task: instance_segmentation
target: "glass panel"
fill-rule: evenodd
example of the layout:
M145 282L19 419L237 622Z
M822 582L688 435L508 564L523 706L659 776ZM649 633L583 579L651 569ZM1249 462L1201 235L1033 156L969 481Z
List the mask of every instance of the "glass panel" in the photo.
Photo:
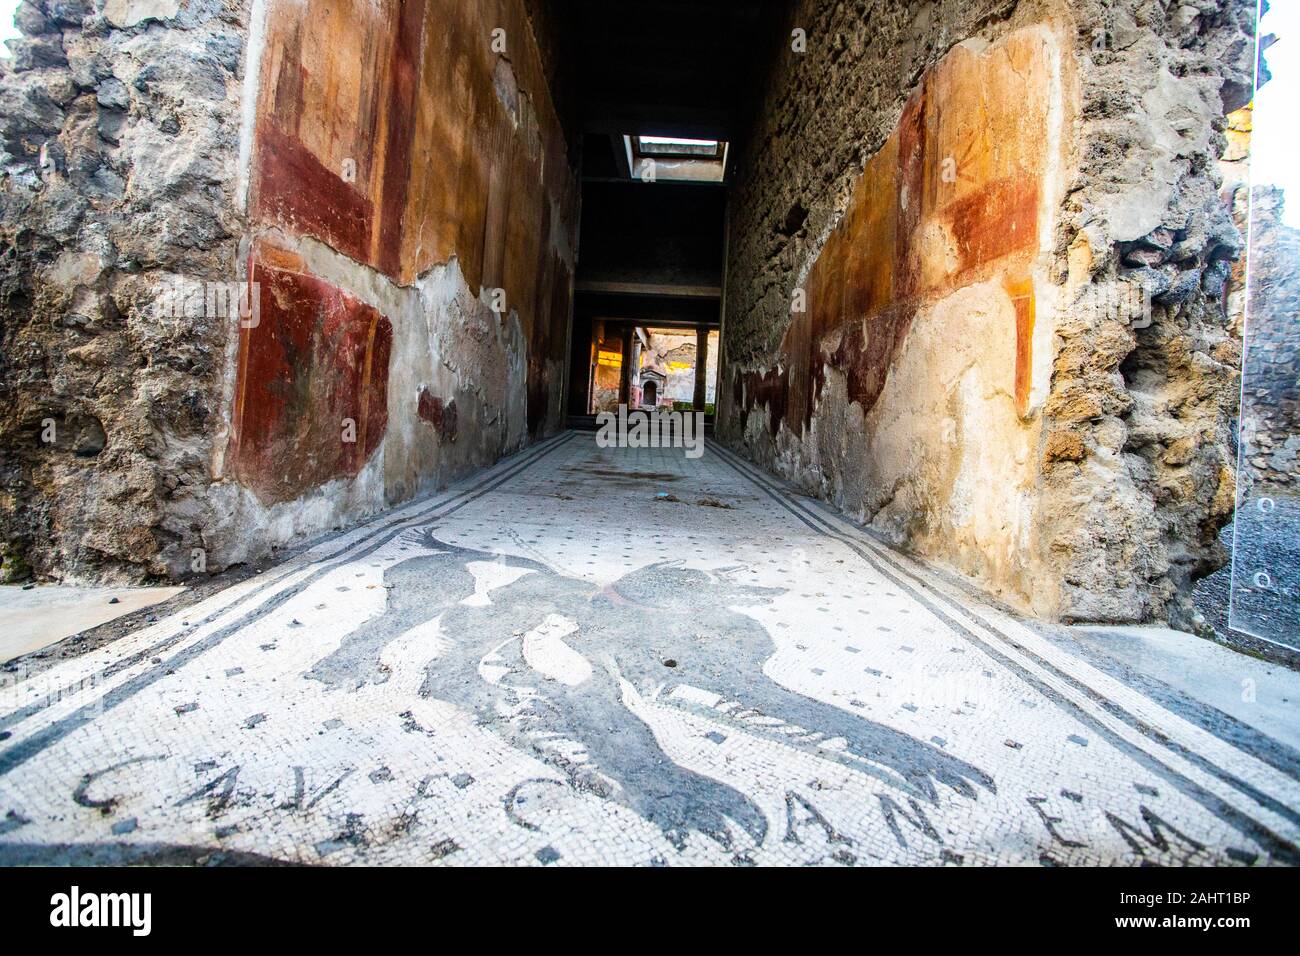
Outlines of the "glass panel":
M1237 631L1300 649L1300 427L1300 382L1296 358L1300 353L1300 193L1300 126L1295 119L1295 104L1300 97L1300 2L1277 3L1260 21L1262 63L1253 108L1230 117L1229 136L1235 147L1248 139L1250 156L1249 244L1245 293L1247 309L1239 434L1238 500L1234 528L1230 626ZM1276 35L1276 42L1267 47L1269 34Z

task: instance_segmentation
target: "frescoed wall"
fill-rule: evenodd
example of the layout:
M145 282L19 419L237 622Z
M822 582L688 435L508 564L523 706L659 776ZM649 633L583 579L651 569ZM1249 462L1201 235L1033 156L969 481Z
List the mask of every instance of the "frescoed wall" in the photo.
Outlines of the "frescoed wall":
M1030 520L1031 459L1039 431L1029 414L1043 399L1049 365L1035 364L1035 349L1051 342L1051 314L1041 315L1040 298L1052 296L1039 253L1052 242L1052 210L1058 201L1063 111L1060 55L1055 35L1046 28L1028 27L995 42L959 45L924 74L883 147L868 159L842 214L791 296L789 322L773 363L730 369L734 432L759 447L769 444L791 472L900 540L916 546L936 537L962 563L986 574L999 562L1028 562L1020 536Z
M559 428L574 257L577 187L534 35L521 0L488 0L471 4L442 0L270 0L266 15L251 150L249 278L260 306L258 321L240 329L223 472L247 491L234 507L250 523L282 538L277 512L292 503L315 502L321 518L332 522L389 505L488 463ZM291 534L306 530L296 513Z
M1244 246L1216 189L1227 115L1250 99L1250 7L1239 3L1154 21L1136 0L1094 6L1060 2L939 4L881 2L867 19L842 5L800 0L789 25L837 42L781 52L752 131L741 143L728 205L728 254L718 435L741 452L828 500L893 543L943 563L1009 603L1045 617L1069 621L1161 621L1195 629L1191 584L1227 558L1218 536L1233 502L1232 428L1240 347L1225 314L1225 278Z

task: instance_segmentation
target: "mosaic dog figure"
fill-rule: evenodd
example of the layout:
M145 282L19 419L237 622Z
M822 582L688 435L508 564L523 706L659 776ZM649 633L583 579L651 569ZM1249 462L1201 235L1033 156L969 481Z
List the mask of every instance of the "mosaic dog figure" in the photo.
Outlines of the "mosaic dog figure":
M649 726L627 706L629 694L656 694L668 684L692 686L716 696L720 706L708 709L708 716L847 764L890 783L915 799L937 803L939 784L973 800L979 787L996 790L990 776L926 742L782 687L763 672L777 647L761 623L734 608L766 606L784 591L738 583L733 573L709 573L670 561L647 565L603 588L528 558L499 555L446 543L425 532L422 555L401 561L384 574L389 597L385 612L355 629L305 676L342 689L388 680L379 658L385 646L409 630L436 620L448 648L427 665L421 695L457 705L518 748L530 751L564 772L573 786L618 800L657 826L680 849L693 829L731 848L730 820L760 845L766 836L767 820L751 799L731 786L678 765L663 752Z

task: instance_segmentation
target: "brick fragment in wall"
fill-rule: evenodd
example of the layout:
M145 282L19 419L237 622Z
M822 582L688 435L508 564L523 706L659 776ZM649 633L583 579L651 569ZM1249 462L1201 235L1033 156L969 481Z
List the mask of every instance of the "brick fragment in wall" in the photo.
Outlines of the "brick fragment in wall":
M1048 433L1044 453L1045 462L1065 461L1070 462L1082 462L1086 456L1086 449L1082 438L1077 434L1062 430L1056 430Z

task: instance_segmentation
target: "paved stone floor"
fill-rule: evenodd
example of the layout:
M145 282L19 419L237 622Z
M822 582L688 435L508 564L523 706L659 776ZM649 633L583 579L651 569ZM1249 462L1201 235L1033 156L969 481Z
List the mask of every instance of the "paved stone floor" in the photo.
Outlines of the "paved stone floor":
M71 585L2 585L0 589L0 663L17 658L138 610L167 600L184 590L176 587L86 587Z
M947 578L884 548L856 527L713 446L697 461L667 450L600 450L589 435L567 433L433 498L391 512L135 633L0 690L0 863L132 861L505 864L981 864L1296 863L1300 788L1294 751L1232 744L998 611L973 601Z

